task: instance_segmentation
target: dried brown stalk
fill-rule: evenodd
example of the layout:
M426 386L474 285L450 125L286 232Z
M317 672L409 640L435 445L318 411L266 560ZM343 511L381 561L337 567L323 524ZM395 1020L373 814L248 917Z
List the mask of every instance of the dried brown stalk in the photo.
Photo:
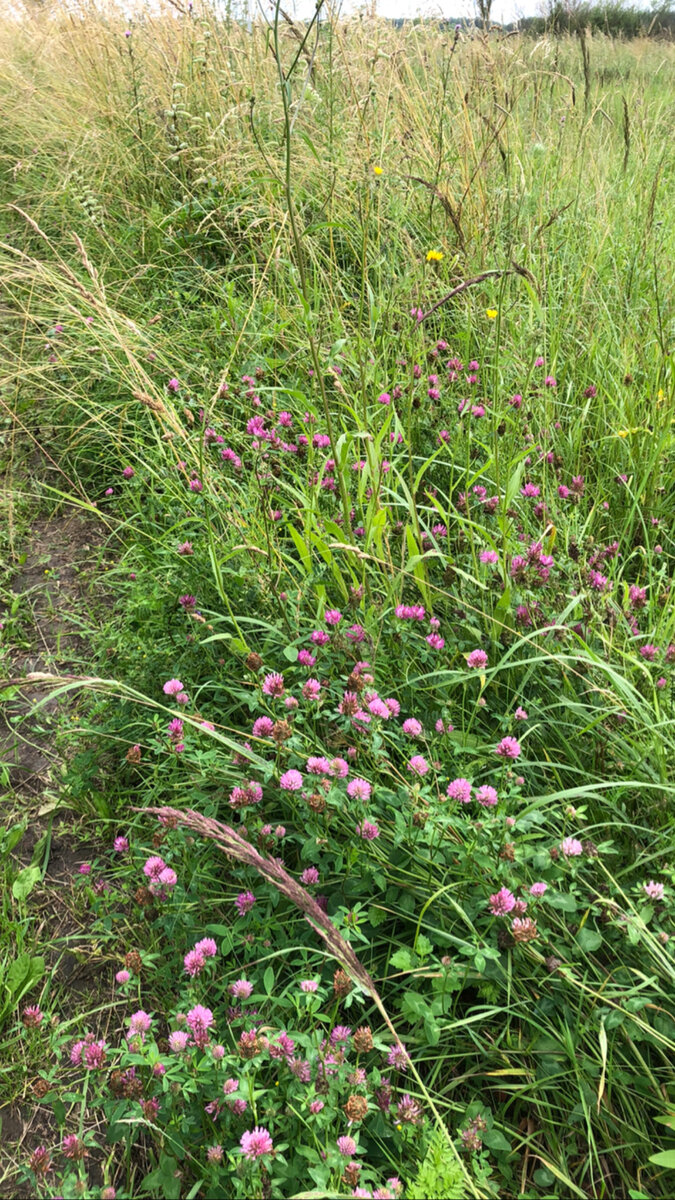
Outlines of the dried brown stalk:
M512 273L510 269L501 270L498 269L494 270L488 270L472 278L465 280L455 287L438 301L417 320L419 325L440 307L453 297L461 293L469 287L482 282L492 277L498 277L503 275Z
M183 811L169 807L143 809L156 816L179 822L195 832L214 841L225 854L236 860L252 867L303 912L305 918L326 944L331 953L351 976L377 1003L381 1004L374 982L356 956L351 946L340 934L332 922L309 893L291 877L275 859L261 854L232 828L214 819L206 817L192 810Z

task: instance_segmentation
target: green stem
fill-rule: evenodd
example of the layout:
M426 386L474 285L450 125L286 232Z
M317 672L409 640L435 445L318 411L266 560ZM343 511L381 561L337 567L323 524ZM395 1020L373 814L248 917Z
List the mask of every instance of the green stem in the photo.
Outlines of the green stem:
M290 78L297 62L297 55L287 78L284 74L279 43L279 23L280 3L276 0L274 20L274 56L277 67L284 114L284 139L285 155L284 192L294 246L306 321L307 334L311 357L321 397L331 449L331 454L335 461L345 528L351 540L352 534L349 499L346 489L343 472L340 467L332 418L317 346L311 327L310 298L302 239L298 224L292 192L291 151L292 144L289 100ZM322 0L320 0L311 23L318 18Z

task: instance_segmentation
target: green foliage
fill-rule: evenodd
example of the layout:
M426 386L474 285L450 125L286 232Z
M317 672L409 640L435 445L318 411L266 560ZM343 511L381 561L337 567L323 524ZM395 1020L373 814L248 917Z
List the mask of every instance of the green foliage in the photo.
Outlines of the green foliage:
M430 1141L416 1177L407 1187L405 1194L408 1200L463 1200L467 1195L466 1184L455 1153L448 1143L447 1135L441 1130L436 1130Z
M26 900L40 878L41 872L39 866L29 866L22 869L18 874L12 885L12 894L15 899L21 902Z
M26 994L34 988L44 975L45 967L45 960L41 957L22 953L14 958L7 957L0 961L0 1022L4 1022L8 1016L20 1003Z
M337 1138L354 1134L359 1185L372 1191L397 1172L411 1196L520 1195L605 1196L608 1185L630 1196L638 1168L648 1194L669 1195L657 1123L674 1090L675 1017L672 936L675 617L672 610L675 381L672 362L673 158L667 154L675 62L671 45L593 36L484 37L426 22L397 29L366 17L322 23L308 61L291 27L249 29L205 9L181 17L143 14L125 37L114 12L11 22L0 77L0 168L11 205L1 211L0 286L8 327L1 435L5 459L40 444L49 456L39 495L56 511L77 508L100 530L109 608L91 603L91 661L78 676L66 658L50 699L80 696L76 716L61 719L51 785L93 833L83 873L69 881L77 924L48 950L104 962L95 996L58 991L44 972L42 868L14 864L24 824L0 830L6 872L2 894L3 1011L26 1062L35 1063L59 1127L98 1149L106 1127L106 1171L130 1195L231 1194L249 1196L352 1191ZM133 810L168 805L234 826L249 847L284 863L285 886L173 820L161 826ZM10 666L30 635L29 604L7 592L0 651ZM331 927L345 939L378 988L336 989ZM179 1053L166 1047L197 1003L213 1014L214 1039ZM86 1187L87 1159L71 1160L55 1146L54 1191L68 1196ZM245 1160L240 1137L258 1123L270 1129L277 1155ZM192 975L183 960L206 935L218 951ZM120 1032L139 1007L152 1018L140 1044ZM340 1041L346 1025L372 1029L371 1049ZM9 521L1 543L17 562L26 552ZM11 1168L37 1192L40 1161ZM49 1020L20 1017L31 988ZM253 1057L239 1051L241 1034L264 1030ZM225 1068L237 1082L235 1111L223 1095ZM160 856L168 875L161 886L144 868ZM130 979L109 986L132 950ZM243 977L254 990L242 999L229 990ZM282 674L282 695L264 681Z

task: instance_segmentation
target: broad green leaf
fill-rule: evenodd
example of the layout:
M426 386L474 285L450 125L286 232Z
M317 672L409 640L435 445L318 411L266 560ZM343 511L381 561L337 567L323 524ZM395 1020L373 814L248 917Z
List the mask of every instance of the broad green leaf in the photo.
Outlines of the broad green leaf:
M511 1153L511 1145L506 1138L500 1131L493 1127L482 1134L482 1140L492 1151L507 1153Z
M10 963L3 981L15 1004L41 979L44 973L45 965L44 959L40 957L32 957L24 952Z
M596 951L601 945L603 941L602 934L595 930L585 927L579 931L576 939L578 944L585 952L590 953Z
M41 871L39 866L29 866L22 869L17 876L12 885L12 895L17 901L22 902L26 900L40 878Z
M407 949L400 949L391 957L390 962L392 966L400 970L411 970L413 963L411 952Z
M387 919L387 915L384 910L376 906L371 905L368 910L368 921L375 929Z
M654 1118L654 1120L665 1125L671 1129L675 1129L675 1113L673 1113L663 1116L658 1116Z
M571 894L562 892L551 892L549 891L544 898L546 902L552 907L563 912L576 912L578 907L577 901Z
M670 1150L668 1151L663 1151L649 1157L649 1162L650 1162L656 1165L670 1169L675 1169L675 1150Z

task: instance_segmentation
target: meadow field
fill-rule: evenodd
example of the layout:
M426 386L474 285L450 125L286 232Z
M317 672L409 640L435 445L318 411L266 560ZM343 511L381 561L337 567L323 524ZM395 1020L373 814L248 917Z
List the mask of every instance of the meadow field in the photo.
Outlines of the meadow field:
M658 37L536 36L318 12L302 25L278 8L244 23L225 10L176 3L129 17L114 7L9 8L0 19L0 873L0 1196L107 1200L253 1198L661 1198L675 1190L675 611L672 592L675 557L675 43Z

